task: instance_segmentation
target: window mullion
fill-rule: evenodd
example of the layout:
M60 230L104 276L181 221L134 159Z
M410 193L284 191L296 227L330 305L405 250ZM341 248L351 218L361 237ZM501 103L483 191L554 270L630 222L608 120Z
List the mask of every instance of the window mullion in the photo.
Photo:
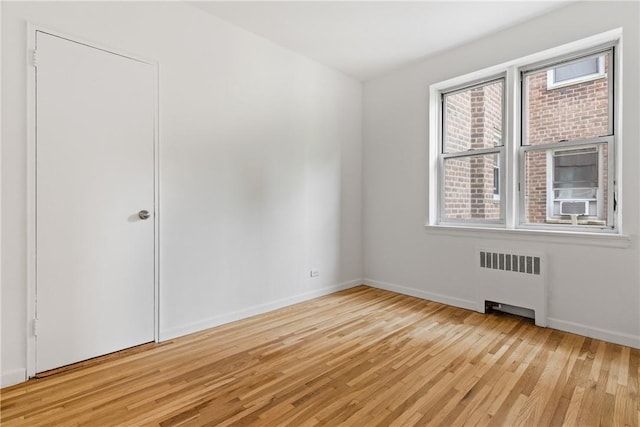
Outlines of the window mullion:
M520 92L519 88L520 82L520 76L517 67L513 66L507 70L506 76L504 112L504 146L503 161L504 169L502 172L504 195L505 200L502 201L503 214L505 219L506 227L511 229L515 228L516 222L516 216L519 211L517 207L518 199L518 191L517 187L518 179L517 173L518 169L517 148L520 144L520 140L518 131L519 127L519 118Z

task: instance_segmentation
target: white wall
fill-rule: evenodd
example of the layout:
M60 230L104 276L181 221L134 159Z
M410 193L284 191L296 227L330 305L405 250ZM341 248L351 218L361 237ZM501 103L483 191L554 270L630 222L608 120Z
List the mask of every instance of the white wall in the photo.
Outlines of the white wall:
M95 43L157 60L160 64L161 248L160 309L162 338L172 337L352 285L362 275L361 242L361 83L230 25L182 2L102 3L2 2L2 342L2 385L24 380L26 361L26 165L26 21L32 22ZM320 270L319 278L309 278L310 267Z
M470 308L476 305L475 275L476 251L479 246L517 251L544 252L548 255L549 287L548 313L550 326L640 347L640 285L638 237L640 212L638 195L640 150L639 113L639 10L637 2L586 2L571 5L552 13L441 54L385 76L366 82L364 89L363 203L365 276L370 284ZM630 236L630 248L609 248L578 240L518 238L502 233L492 233L443 235L425 230L428 210L428 103L429 85L607 31L623 26L623 47L622 188L620 199L623 216L623 232Z

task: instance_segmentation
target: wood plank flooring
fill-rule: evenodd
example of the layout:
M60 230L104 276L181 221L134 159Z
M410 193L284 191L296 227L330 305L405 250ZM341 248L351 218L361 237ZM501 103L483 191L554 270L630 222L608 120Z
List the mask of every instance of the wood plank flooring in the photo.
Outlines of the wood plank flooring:
M230 425L293 426L336 425L355 426L467 425L524 426L564 425L569 426L637 426L640 412L638 385L640 350L534 326L531 322L512 316L486 315L372 288L361 286L296 305L156 345L146 350L109 359L98 365L89 365L1 390L1 421L3 426L55 426L78 425L105 426L226 426Z

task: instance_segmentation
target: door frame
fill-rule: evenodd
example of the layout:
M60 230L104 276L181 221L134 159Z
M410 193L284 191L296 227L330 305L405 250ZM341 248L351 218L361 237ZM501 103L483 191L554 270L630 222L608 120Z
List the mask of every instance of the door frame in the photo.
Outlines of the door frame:
M37 132L36 109L36 69L34 61L34 52L36 48L36 32L42 32L93 48L108 52L150 65L154 68L154 151L154 207L154 243L154 342L160 342L159 330L160 320L159 304L160 300L160 287L159 278L160 268L159 244L160 240L159 229L160 212L159 205L160 198L159 161L159 65L158 61L150 59L109 47L75 36L63 33L31 22L27 22L26 70L27 76L26 84L27 106L26 119L27 155L27 283L26 350L27 379L36 375L36 348L35 323L37 303L36 224L37 195L36 164L36 148Z

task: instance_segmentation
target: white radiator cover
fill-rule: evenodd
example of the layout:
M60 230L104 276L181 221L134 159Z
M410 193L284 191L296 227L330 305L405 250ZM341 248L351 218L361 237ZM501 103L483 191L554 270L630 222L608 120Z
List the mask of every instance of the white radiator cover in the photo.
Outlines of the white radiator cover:
M476 285L477 295L478 311L485 313L485 300L533 310L535 314L535 325L543 327L547 327L547 260L545 254L524 252L516 250L480 248L476 251L475 262L478 280Z

